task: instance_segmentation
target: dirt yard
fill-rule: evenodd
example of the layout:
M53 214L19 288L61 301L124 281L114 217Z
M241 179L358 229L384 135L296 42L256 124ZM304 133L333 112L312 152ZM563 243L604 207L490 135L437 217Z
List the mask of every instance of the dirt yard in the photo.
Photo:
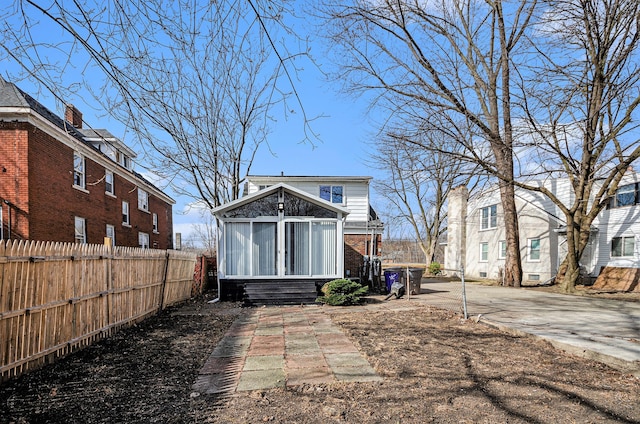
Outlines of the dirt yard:
M506 334L471 320L465 321L448 312L419 306L412 312L373 311L353 314L349 308L330 308L332 319L354 342L385 381L374 383L341 383L253 392L239 392L231 396L201 395L190 389L199 370L234 319L247 311L233 303L209 304L202 298L172 309L51 365L0 385L0 423L431 423L600 423L607 422L640 423L640 379L622 374L603 365L565 354L538 340Z

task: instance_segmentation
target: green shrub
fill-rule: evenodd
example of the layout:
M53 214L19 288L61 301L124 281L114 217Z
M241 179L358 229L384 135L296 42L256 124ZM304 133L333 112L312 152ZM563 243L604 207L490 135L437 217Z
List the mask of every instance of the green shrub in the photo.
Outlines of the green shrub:
M321 290L324 295L317 298L315 302L324 303L333 306L343 306L356 304L360 301L360 297L368 292L368 287L362 286L358 283L347 279L336 279L324 284Z
M429 266L429 270L430 274L435 275L437 275L441 273L441 264L437 262L433 261Z

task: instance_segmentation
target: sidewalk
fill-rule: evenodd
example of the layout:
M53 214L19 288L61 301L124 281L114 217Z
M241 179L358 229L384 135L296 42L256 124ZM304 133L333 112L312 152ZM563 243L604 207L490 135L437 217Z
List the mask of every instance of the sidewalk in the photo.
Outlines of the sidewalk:
M469 318L490 324L507 331L521 332L543 338L562 350L605 363L614 368L640 376L640 303L557 294L533 290L466 284L467 309ZM460 290L460 282L430 282L422 285L421 295L411 297L413 301L440 307L451 306L454 297L459 296Z

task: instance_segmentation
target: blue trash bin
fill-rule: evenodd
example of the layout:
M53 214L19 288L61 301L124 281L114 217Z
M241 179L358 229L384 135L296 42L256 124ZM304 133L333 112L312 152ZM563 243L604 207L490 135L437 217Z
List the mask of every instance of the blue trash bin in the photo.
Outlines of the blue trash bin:
M389 268L384 271L384 273L386 290L386 294L389 294L391 291L391 285L395 282L401 282L401 278L402 272L400 268Z

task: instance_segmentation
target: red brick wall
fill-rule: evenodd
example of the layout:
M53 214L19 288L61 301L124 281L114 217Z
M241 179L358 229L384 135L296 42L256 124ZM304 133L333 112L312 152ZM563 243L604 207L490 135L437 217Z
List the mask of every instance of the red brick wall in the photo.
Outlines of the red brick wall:
M104 167L85 156L85 175L86 191L73 188L73 149L64 145L42 131L28 124L19 124L19 131L8 131L5 127L12 124L0 123L0 158L10 157L6 151L16 144L15 139L19 139L23 150L11 161L21 163L20 167L4 165L8 172L0 173L0 196L16 204L16 209L24 210L24 217L19 219L14 214L12 226L19 224L20 238L36 240L74 242L74 220L76 216L85 218L88 243L102 244L104 240L107 224L113 225L116 233L115 238L116 245L127 246L138 246L138 232L149 233L150 247L162 249L172 248L172 206L149 193L149 212L139 210L137 186L116 174L121 168L114 163L112 170L114 174L115 197L105 194ZM130 209L130 226L122 225L122 200L128 200ZM154 234L152 216L154 212L158 215L158 234ZM14 185L20 189L20 195L16 196ZM4 158L0 163L0 172L3 166ZM28 160L28 172L24 172ZM25 145L28 136L28 150ZM14 179L20 183L11 184ZM28 217L29 225L25 223Z
M29 195L28 172L28 133L26 124L14 122L0 122L0 201L8 200L11 204L9 213L9 206L3 203L3 234L5 239L9 239L9 218L11 218L11 238L18 239L27 239L29 235Z
M360 268L362 266L364 259L363 257L370 254L371 235L357 234L345 234L344 238L345 260L344 266L345 276L347 276L347 271L350 271L350 277L358 277ZM374 238L375 247L374 254L379 254L381 246L381 236L377 234Z

